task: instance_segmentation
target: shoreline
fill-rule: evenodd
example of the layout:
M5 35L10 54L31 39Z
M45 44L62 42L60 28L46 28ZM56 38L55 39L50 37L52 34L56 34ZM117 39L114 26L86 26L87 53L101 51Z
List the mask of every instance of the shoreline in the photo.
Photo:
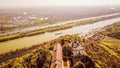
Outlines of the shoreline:
M59 23L52 25L49 26L49 25L45 27L45 25L41 30L41 26L40 29L38 29L26 32L20 33L11 34L6 36L7 35L3 36L0 36L0 42L2 42L6 41L20 38L25 37L32 36L40 34L43 34L47 32L52 32L60 30L62 30L70 28L77 26L91 24L97 22L106 20L114 18L120 17L120 14L119 13L113 14L101 16L88 18L77 20L70 21L58 24Z

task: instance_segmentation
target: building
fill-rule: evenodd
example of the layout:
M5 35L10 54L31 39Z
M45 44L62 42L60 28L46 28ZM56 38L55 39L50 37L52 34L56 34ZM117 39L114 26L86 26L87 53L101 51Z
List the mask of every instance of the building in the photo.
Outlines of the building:
M55 45L54 48L52 55L52 59L51 68L63 68L63 63L62 52L62 48L60 44L59 43Z

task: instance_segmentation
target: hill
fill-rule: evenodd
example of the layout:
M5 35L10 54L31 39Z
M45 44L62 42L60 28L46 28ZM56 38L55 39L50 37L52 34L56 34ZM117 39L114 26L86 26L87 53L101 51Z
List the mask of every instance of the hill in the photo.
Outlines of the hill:
M80 37L76 35L68 35L62 36L49 42L45 43L43 47L36 48L36 50L32 51L32 52L25 55L21 57L12 59L0 65L1 66L0 68L33 68L50 68L52 58L53 47L58 43L60 43L62 48L63 62L63 66L67 67L65 66L76 68L109 68L119 68L120 66L120 45L119 32L120 24L118 23L116 23L105 27L98 31L99 32L89 38L85 39L84 37ZM75 43L76 43L78 44L75 49L73 45ZM97 36L98 38L97 40L95 39ZM98 37L100 36L102 36L103 37ZM81 49L82 47L82 51ZM114 35L115 34L117 35Z

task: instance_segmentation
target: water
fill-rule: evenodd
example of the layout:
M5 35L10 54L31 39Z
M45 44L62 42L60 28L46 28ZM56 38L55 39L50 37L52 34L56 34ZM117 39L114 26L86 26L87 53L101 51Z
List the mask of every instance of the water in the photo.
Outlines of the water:
M38 44L48 41L52 40L59 37L60 36L68 34L76 34L80 33L85 34L91 30L98 28L104 27L104 26L112 24L117 22L120 21L120 17L118 18L116 18L108 20L98 22L91 24L84 25L71 28L63 30L56 31L54 32L46 33L38 35L28 37L18 38L20 39L11 40L3 42L0 43L0 54L4 53L2 52L7 52L11 50L20 49L18 48L28 47Z
M87 18L83 19L71 20L72 21L61 22L54 24L43 26L38 26L28 27L20 29L18 29L11 31L0 33L0 37L2 35L6 35L15 33L19 33L24 32L31 31L39 29L44 29L45 28L58 26L66 24L73 22L74 23L75 22L79 22L83 20L93 19L98 18L111 16L115 15L119 15L120 13L116 13L114 14L104 15L100 16Z

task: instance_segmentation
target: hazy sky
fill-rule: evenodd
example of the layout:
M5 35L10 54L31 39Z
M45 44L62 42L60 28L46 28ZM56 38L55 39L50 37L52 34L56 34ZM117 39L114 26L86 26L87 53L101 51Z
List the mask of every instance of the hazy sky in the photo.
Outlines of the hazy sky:
M120 0L0 0L0 7L27 7L42 6L81 6L96 5L116 5L120 4Z

